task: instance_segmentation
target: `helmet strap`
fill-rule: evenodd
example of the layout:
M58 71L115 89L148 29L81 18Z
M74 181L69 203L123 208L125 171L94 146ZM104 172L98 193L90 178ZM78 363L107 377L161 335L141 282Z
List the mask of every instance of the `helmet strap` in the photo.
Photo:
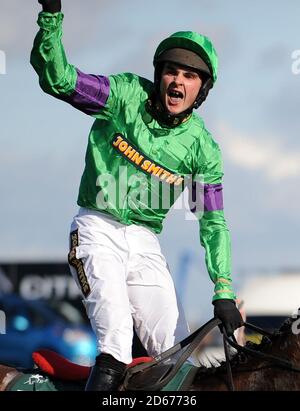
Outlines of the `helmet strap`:
M175 115L170 113L165 109L157 92L154 91L150 98L146 101L146 109L149 114L162 125L172 128L176 127L186 120L191 114L193 110L194 106L192 106L186 110L180 113Z
M206 99L210 90L213 86L213 81L211 77L207 77L207 78L202 85L197 97L193 105L193 108L197 109Z

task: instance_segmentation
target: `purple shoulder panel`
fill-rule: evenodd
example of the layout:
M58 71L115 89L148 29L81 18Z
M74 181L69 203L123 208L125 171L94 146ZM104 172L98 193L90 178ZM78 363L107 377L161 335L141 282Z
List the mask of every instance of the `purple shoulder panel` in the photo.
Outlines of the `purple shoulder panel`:
M104 107L108 98L110 89L109 81L108 77L99 75L86 74L81 72L80 70L76 69L78 75L76 84L75 89L72 94L64 98L64 100L85 113L90 115L98 113L100 109Z

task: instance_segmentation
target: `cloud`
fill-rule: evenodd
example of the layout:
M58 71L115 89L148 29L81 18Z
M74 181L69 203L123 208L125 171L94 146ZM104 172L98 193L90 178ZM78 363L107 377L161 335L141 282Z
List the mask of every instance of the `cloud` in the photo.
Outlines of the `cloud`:
M281 43L282 44L275 43L261 51L256 61L258 70L264 69L265 70L270 70L274 71L274 69L281 68L285 69L287 65L291 65L291 59L290 55L291 55L290 49L287 44Z
M280 133L284 134L289 143L299 144L300 123L299 122L299 93L300 75L294 75L291 70L291 61L289 61L290 65L288 68L287 73L283 81L279 82L275 88L274 86L274 92L270 94L264 108L261 113L262 117L260 121L263 123L272 125L273 129Z
M254 137L247 133L238 131L223 123L218 128L221 139L224 154L236 165L244 169L251 171L261 171L267 179L275 182L300 176L300 151L290 151L285 148L284 143L284 139L274 135L257 135Z

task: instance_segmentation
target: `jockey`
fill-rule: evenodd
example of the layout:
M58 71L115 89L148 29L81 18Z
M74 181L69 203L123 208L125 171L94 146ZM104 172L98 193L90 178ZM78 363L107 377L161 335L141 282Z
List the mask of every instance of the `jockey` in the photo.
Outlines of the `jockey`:
M132 361L131 347L134 328L149 356L155 356L165 351L188 335L189 329L175 291L171 276L156 235L161 232L163 219L183 189L183 182L190 177L192 181L190 189L196 204L193 210L200 222L200 240L205 249L207 270L215 286L212 301L215 313L230 336L243 322L236 305L231 276L230 238L223 211L222 192L222 165L220 149L206 128L202 119L194 112L205 100L217 77L217 55L209 39L195 32L177 32L160 43L154 55L154 83L130 72L107 76L86 74L68 63L61 39L63 17L60 0L38 0L44 7L38 18L39 31L35 39L30 61L38 75L41 88L47 93L68 103L96 119L89 134L85 167L81 180L77 202L80 208L71 225L69 261L71 272L82 293L84 305L97 338L99 353L87 383L86 390L99 391L118 390L127 365ZM201 183L204 188L204 199L198 198L196 187ZM199 212L202 203L203 212Z

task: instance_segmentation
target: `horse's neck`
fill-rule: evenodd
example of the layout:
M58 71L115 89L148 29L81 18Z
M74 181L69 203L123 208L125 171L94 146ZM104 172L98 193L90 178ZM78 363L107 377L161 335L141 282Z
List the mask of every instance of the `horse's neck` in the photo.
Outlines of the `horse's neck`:
M14 368L2 365L0 365L0 391L5 391L9 385L13 382L13 380L17 378L21 373Z
M288 359L295 367L300 367L300 334L297 335L290 333L286 334L279 335L273 345L272 355L275 355L281 358Z

